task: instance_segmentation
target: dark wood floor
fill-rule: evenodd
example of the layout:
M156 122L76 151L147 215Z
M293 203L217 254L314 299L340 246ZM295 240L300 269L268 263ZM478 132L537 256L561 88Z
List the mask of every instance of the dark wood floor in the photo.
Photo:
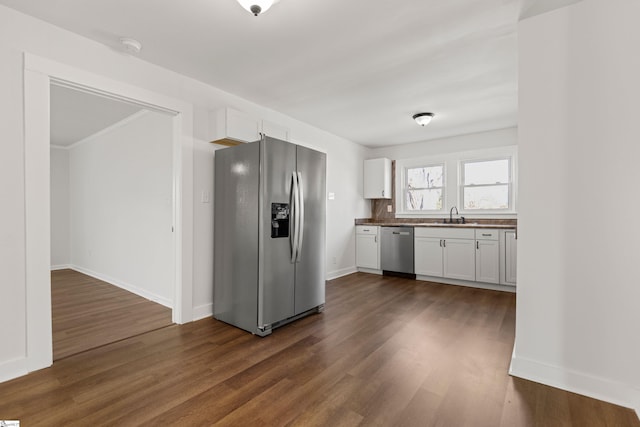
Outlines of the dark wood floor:
M276 330L270 337L259 338L212 319L167 327L60 360L54 366L3 384L0 388L0 419L21 419L24 426L81 425L147 425L206 426L210 425L291 426L524 426L640 426L633 411L509 376L507 372L514 338L515 298L512 294L357 273L328 283L326 310Z
M66 269L51 272L52 294L53 359L56 360L107 344L167 326L172 325L172 315L170 309L115 286L73 270Z

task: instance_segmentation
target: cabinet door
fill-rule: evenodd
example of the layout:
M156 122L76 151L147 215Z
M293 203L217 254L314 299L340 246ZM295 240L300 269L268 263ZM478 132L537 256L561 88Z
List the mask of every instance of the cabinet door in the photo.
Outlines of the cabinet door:
M264 120L262 120L262 131L265 135L285 141L289 141L289 129L283 126Z
M253 142L259 140L260 138L258 130L258 121L249 115L229 108L227 108L220 112L219 123L218 127L220 132L216 135L216 139L229 139L242 142Z
M357 234L356 237L356 263L357 267L367 268L379 270L378 245L378 239L377 235Z
M444 242L444 277L463 280L475 281L475 240L459 239L446 239Z
M511 284L516 284L517 270L517 247L516 232L509 231L505 233L505 278L505 282Z
M364 198L369 199L391 199L391 160L384 158L378 159L364 160Z
M500 280L499 257L499 240L476 240L476 281L481 282L498 284Z
M443 249L441 246L442 239L431 237L416 237L414 240L414 262L415 274L420 275L425 275L437 277L443 277Z

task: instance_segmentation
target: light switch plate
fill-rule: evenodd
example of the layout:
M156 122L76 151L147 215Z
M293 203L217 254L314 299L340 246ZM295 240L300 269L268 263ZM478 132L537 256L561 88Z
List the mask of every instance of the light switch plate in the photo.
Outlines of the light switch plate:
M387 212L390 213L394 210L393 209L392 205L387 205Z

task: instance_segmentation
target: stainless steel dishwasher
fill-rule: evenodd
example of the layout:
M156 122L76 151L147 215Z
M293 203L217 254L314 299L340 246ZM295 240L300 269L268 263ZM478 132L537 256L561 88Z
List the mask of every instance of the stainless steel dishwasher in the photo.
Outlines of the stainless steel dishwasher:
M414 274L414 231L413 227L381 227L382 232L381 247L381 270L386 271Z

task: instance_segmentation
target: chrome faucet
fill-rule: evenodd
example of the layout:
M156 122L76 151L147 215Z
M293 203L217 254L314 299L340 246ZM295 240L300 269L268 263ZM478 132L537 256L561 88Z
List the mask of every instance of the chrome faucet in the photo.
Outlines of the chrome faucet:
M450 210L450 219L449 223L452 224L453 224L453 219L452 217L454 208L457 216L459 214L458 210L456 206L453 206Z

